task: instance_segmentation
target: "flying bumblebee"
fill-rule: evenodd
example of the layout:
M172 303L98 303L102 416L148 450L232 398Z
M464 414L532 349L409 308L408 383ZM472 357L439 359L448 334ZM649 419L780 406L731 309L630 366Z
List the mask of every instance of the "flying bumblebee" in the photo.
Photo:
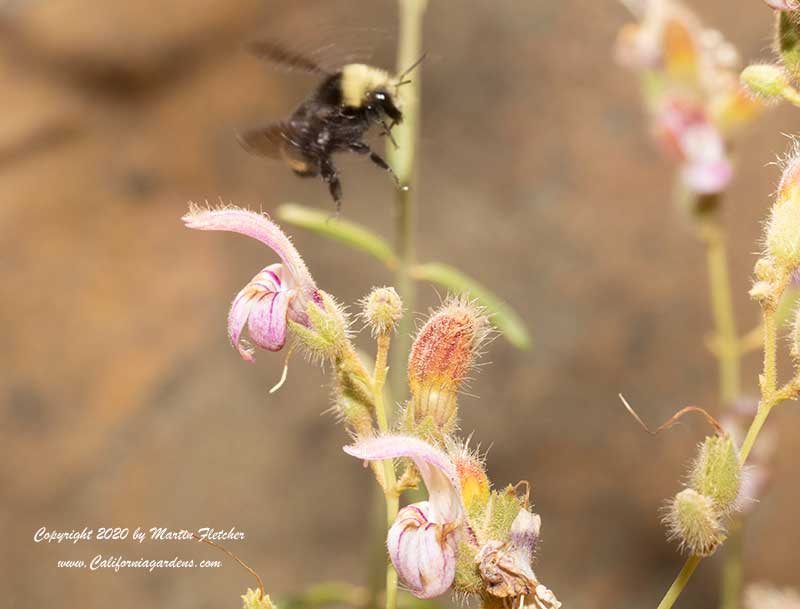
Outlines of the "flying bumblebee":
M240 132L238 140L249 153L285 161L295 174L302 177L320 176L328 185L338 213L342 199L342 186L332 158L334 152L351 152L366 156L375 164L390 174L398 182L391 168L383 158L372 150L363 140L370 128L375 126L394 143L390 130L404 119L397 102L398 88L410 82L403 78L419 64L422 58L397 78L374 66L357 63L348 64L335 71L328 71L312 60L269 41L258 41L247 45L249 50L258 56L286 66L321 75L323 79L314 92L306 98L288 119Z

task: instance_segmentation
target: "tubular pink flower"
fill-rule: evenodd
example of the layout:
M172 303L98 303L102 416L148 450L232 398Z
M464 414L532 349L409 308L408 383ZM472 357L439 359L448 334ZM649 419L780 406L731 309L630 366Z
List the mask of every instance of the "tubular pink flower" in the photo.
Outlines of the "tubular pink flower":
M451 459L446 454L423 441L412 436L391 435L363 440L351 446L344 447L345 452L362 460L369 461L406 457L412 459L422 476L429 494L429 500L407 506L400 511L387 536L387 545L392 562L405 585L417 598L431 598L441 595L449 589L455 576L456 553L461 530L463 511L459 480L456 468Z
M193 207L182 219L187 227L199 230L217 230L235 232L257 239L272 249L283 261L264 268L239 292L232 304L228 317L228 331L231 342L245 360L254 361L252 350L241 344L241 335L246 323L250 337L257 347L271 351L278 351L284 346L288 319L304 325L308 325L307 307L310 302L320 302L316 285L299 253L281 229L264 215L240 208L205 209Z

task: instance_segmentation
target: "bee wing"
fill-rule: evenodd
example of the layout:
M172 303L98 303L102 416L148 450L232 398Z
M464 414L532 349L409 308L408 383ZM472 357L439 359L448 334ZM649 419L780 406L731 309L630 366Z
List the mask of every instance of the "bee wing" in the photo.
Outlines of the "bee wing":
M323 75L331 74L316 61L298 52L288 48L276 42L265 40L256 40L245 43L245 48L251 53L257 57L268 60L292 70L297 69L311 73Z
M288 130L288 125L283 122L276 122L264 127L259 127L245 130L238 133L237 138L242 147L252 154L280 160L284 159L285 151L287 146L296 146L289 135Z

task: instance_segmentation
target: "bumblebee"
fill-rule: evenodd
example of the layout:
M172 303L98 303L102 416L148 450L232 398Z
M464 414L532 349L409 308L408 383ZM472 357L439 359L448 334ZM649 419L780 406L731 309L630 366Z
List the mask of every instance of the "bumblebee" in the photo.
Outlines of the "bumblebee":
M303 101L288 119L239 133L239 142L249 153L285 161L296 175L303 177L320 177L327 183L338 213L342 200L342 188L338 173L332 159L334 153L351 152L368 157L373 163L397 179L388 163L362 140L373 125L394 142L390 130L404 119L397 102L398 88L409 82L403 78L420 63L421 59L397 78L376 67L358 63L348 64L335 71L328 71L312 60L270 42L259 41L248 45L248 49L258 56L286 66L321 75L322 81L311 95Z

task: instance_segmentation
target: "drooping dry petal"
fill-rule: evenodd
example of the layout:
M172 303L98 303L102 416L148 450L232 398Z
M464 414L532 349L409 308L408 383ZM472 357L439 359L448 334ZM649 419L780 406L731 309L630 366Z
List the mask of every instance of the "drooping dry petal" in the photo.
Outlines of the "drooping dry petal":
M513 522L508 541L491 540L484 545L475 558L479 571L489 593L500 598L515 597L534 592L539 584L531 565L536 544L538 540L541 521L540 517L522 508Z

